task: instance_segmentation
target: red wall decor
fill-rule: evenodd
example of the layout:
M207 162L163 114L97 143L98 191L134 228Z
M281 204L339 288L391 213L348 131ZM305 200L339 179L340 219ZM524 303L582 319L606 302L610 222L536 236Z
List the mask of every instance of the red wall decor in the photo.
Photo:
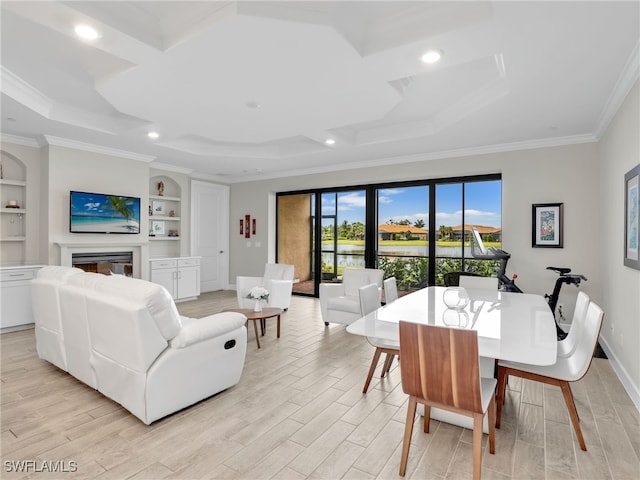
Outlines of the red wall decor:
M240 235L242 235L244 234L243 225L243 221L244 220L240 219L239 224L239 231Z
M250 238L250 226L249 228L250 222L250 216L251 215L247 214L245 216L245 238Z
M252 234L255 235L256 235L256 219L254 219L256 218L252 219Z

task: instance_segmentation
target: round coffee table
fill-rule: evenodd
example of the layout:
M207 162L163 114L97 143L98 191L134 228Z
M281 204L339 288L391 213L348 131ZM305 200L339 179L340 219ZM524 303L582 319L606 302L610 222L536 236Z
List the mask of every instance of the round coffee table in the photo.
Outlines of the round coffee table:
M270 308L264 308L258 312L251 309L243 309L239 308L235 309L225 309L224 311L236 312L244 314L247 318L247 320L253 320L256 342L259 349L260 345L257 324L258 320L260 323L262 336L264 336L265 328L265 320L269 318L277 317L277 338L280 338L280 317L283 311L281 308Z

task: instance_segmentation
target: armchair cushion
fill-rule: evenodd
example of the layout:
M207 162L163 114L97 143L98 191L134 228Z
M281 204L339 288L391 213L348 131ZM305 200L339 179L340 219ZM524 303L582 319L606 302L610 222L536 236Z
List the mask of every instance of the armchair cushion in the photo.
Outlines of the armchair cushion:
M343 282L338 284L326 283L321 283L319 287L321 312L325 324L336 323L347 325L361 317L359 291L360 287L371 284L376 284L381 292L383 278L384 272L379 269L367 269L345 268L343 272Z
M356 314L360 315L360 302L358 297L346 296L341 296L327 299L327 308L331 310L338 310L342 311Z
M231 312L224 312L199 319L194 319L183 317L183 327L178 335L169 341L172 348L184 348L204 340L222 335L243 326L247 320L245 316L239 313Z
M291 299L294 276L294 266L285 264L265 264L265 272L263 277L243 276L236 277L237 302L240 308L252 308L255 301L246 297L254 286L263 287L269 291L269 300L266 305L269 307L277 307L285 310L289 308Z

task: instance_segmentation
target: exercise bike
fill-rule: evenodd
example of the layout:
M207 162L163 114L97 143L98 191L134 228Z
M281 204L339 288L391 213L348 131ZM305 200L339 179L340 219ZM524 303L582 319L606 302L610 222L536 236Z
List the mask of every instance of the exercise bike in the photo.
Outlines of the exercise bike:
M499 287L502 291L524 293L515 283L517 276L515 273L511 279L506 274L506 267L511 255L503 250L491 247L486 248L479 233L475 227L472 227L473 240L471 243L471 252L474 258L486 260L500 260L500 267L497 275L499 283ZM586 276L579 274L571 274L571 269L564 267L547 267L547 269L556 272L559 276L556 280L552 294L545 294L550 309L553 315L556 326L557 338L560 341L565 339L567 335L558 324L556 310L558 303L559 295L563 285L570 284L578 287L582 281L587 281ZM562 312L559 309L558 315L563 319Z
M571 269L564 267L547 267L547 269L556 272L559 276L556 280L553 292L550 294L545 294L545 297L548 301L549 306L555 317L556 309L559 298L560 290L564 284L571 284L577 287L580 285L581 281L587 281L587 279L584 275L578 274L571 274ZM558 340L563 340L568 334L562 330L558 324L556 319L556 327ZM560 309L558 313L561 318L564 318L561 309Z

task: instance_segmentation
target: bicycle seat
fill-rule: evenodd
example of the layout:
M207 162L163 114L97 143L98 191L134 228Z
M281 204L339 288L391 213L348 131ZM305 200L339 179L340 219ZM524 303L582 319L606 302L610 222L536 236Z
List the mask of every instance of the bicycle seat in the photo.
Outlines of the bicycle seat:
M560 275L565 275L571 272L571 270L570 268L562 267L550 267L552 266L546 268L549 270L551 270L556 272Z

